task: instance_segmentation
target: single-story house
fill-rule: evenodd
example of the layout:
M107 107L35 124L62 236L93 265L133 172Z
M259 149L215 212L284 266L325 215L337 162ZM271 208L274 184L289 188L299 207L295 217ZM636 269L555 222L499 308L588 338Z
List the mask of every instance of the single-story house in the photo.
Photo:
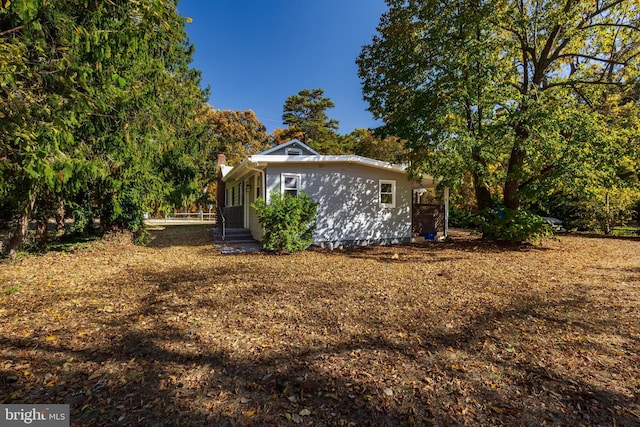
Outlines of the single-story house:
M300 192L305 192L318 204L317 225L314 234L314 245L331 248L358 245L386 244L408 242L416 235L423 234L432 237L437 233L441 236L447 233L448 190L445 190L445 200L441 202L435 198L435 191L438 181L425 175L418 181L411 179L405 167L355 155L322 155L299 140L294 139L283 144L250 156L234 167L227 165L222 154L218 159L221 175L218 192L218 203L226 227L249 229L254 239L261 240L263 230L251 205L259 198L263 198L269 203L270 194L275 190L295 196Z

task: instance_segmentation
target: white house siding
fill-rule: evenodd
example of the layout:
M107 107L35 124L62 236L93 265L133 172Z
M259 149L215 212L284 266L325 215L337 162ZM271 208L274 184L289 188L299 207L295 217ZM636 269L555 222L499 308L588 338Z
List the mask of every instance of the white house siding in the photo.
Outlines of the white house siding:
M274 190L280 191L280 180L283 173L299 174L301 178L301 190L308 194L318 205L318 220L314 238L314 244L331 247L373 244L384 244L410 241L411 235L411 221L412 185L404 173L354 164L296 164L269 165L267 172L267 197ZM379 180L396 180L396 208L381 208L379 201Z

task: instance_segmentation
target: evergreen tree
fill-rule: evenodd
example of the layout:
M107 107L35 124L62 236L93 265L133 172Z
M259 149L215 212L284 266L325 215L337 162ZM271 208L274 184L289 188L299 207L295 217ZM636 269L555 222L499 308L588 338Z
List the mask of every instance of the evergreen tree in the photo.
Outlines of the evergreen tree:
M288 97L283 107L283 114L282 119L284 124L289 126L287 133L300 135L301 141L324 154L341 154L343 151L340 145L337 131L339 122L328 117L326 110L336 107L330 98L324 96L324 89L318 88L313 90L305 89L301 90L298 94Z
M26 234L29 219L44 221L62 206L71 206L78 218L99 215L104 230L124 228L139 232L143 230L142 213L151 203L171 191L175 178L165 172L163 159L176 149L192 142L189 130L207 95L199 87L199 72L188 68L193 50L186 40L183 18L177 13L175 2L85 1L16 1L4 3L0 11L0 35L3 48L0 52L1 105L0 135L2 155L0 159L0 183L1 205L11 211L17 225L6 252L13 256Z

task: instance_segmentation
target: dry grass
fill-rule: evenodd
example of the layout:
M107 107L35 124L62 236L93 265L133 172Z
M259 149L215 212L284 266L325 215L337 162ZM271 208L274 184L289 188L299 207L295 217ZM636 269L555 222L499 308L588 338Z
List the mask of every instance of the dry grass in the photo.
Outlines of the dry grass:
M640 425L640 241L632 239L602 239L567 236L538 248L509 248L483 243L461 233L452 243L417 246L374 247L332 252L311 251L285 257L262 254L223 256L216 251L205 227L185 226L156 230L150 247L135 247L122 238L89 243L85 249L25 258L13 264L0 264L0 403L71 403L72 425L401 425Z

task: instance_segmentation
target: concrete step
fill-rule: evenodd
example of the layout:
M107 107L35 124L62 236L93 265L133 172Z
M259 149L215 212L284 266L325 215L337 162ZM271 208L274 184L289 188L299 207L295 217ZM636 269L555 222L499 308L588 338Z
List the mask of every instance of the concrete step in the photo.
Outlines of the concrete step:
M225 238L223 241L221 231L218 227L212 230L214 242L219 245L222 254L234 254L258 252L262 250L262 244L254 239L252 237L250 230L246 229L240 229L234 228L225 230L226 232Z
M226 242L220 246L220 250L222 254L238 254L258 252L262 250L262 245L256 241L250 242Z
M245 234L241 234L239 233L237 234L226 234L225 239L228 240L254 240L251 234L249 233Z

